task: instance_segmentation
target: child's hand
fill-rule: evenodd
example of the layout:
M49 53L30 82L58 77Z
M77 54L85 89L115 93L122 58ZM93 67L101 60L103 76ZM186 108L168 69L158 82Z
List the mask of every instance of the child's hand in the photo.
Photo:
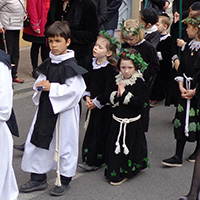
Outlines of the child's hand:
M92 101L89 96L86 96L86 101L85 105L87 108L88 110L90 106L91 106L92 102Z
M174 23L178 22L179 20L179 14L180 13L176 12L174 14Z
M187 92L183 94L181 94L182 96L182 98L187 99L192 99L196 92L196 89L192 90L187 90Z
M125 88L122 82L121 83L120 82L118 86L118 90L117 97L118 97L122 96L125 90Z
M182 39L177 39L177 46L182 47L184 45L185 41Z
M36 88L41 87L43 87L43 89L41 90L45 91L49 91L50 89L51 84L47 79L46 81L44 80L42 81L40 81L36 86Z
M180 64L180 63L179 59L176 59L174 62L174 67L177 72Z

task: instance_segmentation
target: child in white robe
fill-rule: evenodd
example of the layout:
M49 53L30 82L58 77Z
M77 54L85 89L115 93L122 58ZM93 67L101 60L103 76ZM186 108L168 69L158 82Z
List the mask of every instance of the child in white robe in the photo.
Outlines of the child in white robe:
M33 98L33 102L38 105L38 109L33 120L25 145L25 149L22 161L22 169L27 172L31 173L31 179L25 184L20 187L21 192L29 192L46 189L48 185L46 181L46 173L52 170L57 170L57 177L55 187L51 190L50 194L54 196L64 195L68 187L72 177L75 175L77 165L78 155L79 122L80 114L79 102L86 88L85 83L82 77L87 71L76 63L73 51L67 49L70 43L70 30L66 22L57 21L48 28L46 34L51 52L49 53L50 57L38 67L38 71L40 74L33 87L35 91Z
M0 50L0 67L1 71L0 76L0 159L0 195L0 200L17 200L18 194L18 188L13 168L12 164L13 152L13 140L11 134L11 133L6 122L10 118L13 102L13 92L12 85L11 66L10 62L9 57L4 51Z

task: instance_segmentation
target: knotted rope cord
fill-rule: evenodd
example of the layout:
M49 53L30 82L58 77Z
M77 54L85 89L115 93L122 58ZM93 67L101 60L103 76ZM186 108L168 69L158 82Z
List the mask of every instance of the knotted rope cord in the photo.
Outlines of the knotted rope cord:
M122 146L124 149L124 153L126 156L129 152L128 146L127 148L125 141L126 137L126 128L127 124L128 124L135 121L139 120L141 117L141 115L136 116L138 117L130 118L119 118L114 115L114 114L112 115L113 119L114 119L118 122L120 123L120 127L116 143L114 144L116 145L115 154L119 154L120 152L120 146L119 142L122 132L122 126L123 128L123 142ZM123 126L124 124L124 128Z
M186 110L185 124L185 128L184 133L185 131L185 136L188 137L189 135L189 119L190 105L191 102L190 99L187 99ZM186 88L188 91L191 87L191 82L193 79L194 78L188 77L184 74L183 74L186 80Z
M58 119L56 125L56 145L54 159L57 163L57 169L56 174L57 172L57 177L55 183L55 185L60 187L61 186L60 171L60 154L61 138L61 113L58 117Z
M90 118L91 113L91 109L88 110L87 118L84 124L84 130L86 130L88 126Z

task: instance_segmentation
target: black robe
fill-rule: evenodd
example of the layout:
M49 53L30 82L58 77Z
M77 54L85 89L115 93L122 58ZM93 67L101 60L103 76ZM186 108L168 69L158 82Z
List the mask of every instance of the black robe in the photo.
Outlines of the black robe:
M175 139L193 142L198 139L200 132L200 126L199 109L197 105L197 100L195 96L190 100L189 121L189 135L190 136L186 137L184 131L185 126L186 110L187 100L182 98L181 95L177 95L178 103L178 105L176 111L174 122L174 129ZM197 87L197 81L196 77L199 73L200 71L200 49L197 51L192 51L187 44L184 51L183 50L181 62L177 76L185 77L184 76L183 73L188 77L194 78L191 81L191 87L189 88L193 89ZM186 88L186 81L184 77L184 80L184 88Z
M85 135L82 147L82 158L83 162L85 162L90 166L98 166L102 165L105 161L105 156L106 146L108 134L108 129L110 124L111 116L111 110L110 106L106 105L104 107L100 109L96 107L96 108L91 110L91 113L89 122ZM91 96L90 98L93 99L97 96L97 100L101 99L106 88L106 83L110 76L112 76L114 72L114 67L110 64L109 63L106 67L102 67L99 69L94 69L96 70L90 69L89 72L88 76L89 75L88 79L86 79L86 83L87 87L86 91L90 92Z
M167 98L166 103L166 105L175 104L176 106L177 97L176 97L178 90L178 85L174 78L176 74L176 70L172 68L172 58L177 55L176 47L176 43L175 43L170 35L163 35L165 36L161 36L165 39L161 39L157 47L157 52L161 53L162 58L160 61L160 69L155 80L150 98L152 100L162 101L166 98Z
M147 145L145 135L142 126L143 126L141 118L133 122L128 123L126 127L126 132L125 143L129 151L128 155L124 154L124 149L122 143L123 138L124 134L124 130L122 127L122 134L119 140L120 148L121 151L117 154L115 152L117 139L120 127L120 123L112 118L110 125L110 129L108 138L106 155L105 170L105 175L108 180L114 182L118 182L125 178L131 178L137 174L142 169L147 168ZM136 117L141 114L145 101L148 96L149 90L144 81L141 77L137 77L132 85L130 84L125 86L125 91L121 97L117 97L118 84L117 80L118 74L107 83L107 85L105 96L101 98L101 102L110 101L112 108L112 112L115 116L123 119L128 118L128 119Z

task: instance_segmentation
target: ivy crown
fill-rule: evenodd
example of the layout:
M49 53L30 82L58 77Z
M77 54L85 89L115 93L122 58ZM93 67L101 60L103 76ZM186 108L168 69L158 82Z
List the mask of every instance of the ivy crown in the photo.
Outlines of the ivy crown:
M139 67L139 69L142 73L147 69L148 65L143 59L144 58L142 58L140 53L137 53L137 55L133 54L135 53L130 53L128 49L124 49L117 55L118 59L121 58L121 59L126 58L127 58L133 61L134 64Z
M108 39L111 44L116 45L117 49L120 50L121 48L121 47L120 43L116 40L117 39L108 34L108 32L104 30L102 30L99 32L99 36L100 34L104 35L104 37Z
M197 19L196 19L189 17L188 17L183 20L181 21L186 24L190 24L199 28L200 30L200 16L198 16Z
M126 28L124 24L125 24L125 20L123 18L121 24L120 22L120 27L123 32L124 32L126 36L130 36L130 34L133 36L137 35L139 32L140 28L144 28L144 26L140 25L138 26L140 27L135 28L132 32L130 27L128 28Z

